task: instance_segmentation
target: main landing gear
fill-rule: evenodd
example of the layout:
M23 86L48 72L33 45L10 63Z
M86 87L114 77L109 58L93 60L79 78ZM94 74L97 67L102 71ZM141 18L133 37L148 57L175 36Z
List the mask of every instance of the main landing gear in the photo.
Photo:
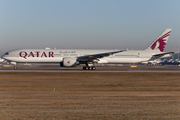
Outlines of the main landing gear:
M89 67L85 66L84 65L83 70L96 70L96 67Z

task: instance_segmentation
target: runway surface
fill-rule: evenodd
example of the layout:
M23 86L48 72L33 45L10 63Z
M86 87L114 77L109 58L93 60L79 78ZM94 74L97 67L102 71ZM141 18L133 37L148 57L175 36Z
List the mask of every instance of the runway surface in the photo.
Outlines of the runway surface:
M180 66L159 66L141 65L132 65L114 66L98 66L97 65L96 70L82 70L82 67L84 66L79 66L70 68L58 67L60 66L56 64L42 65L32 65L27 64L23 65L17 65L17 70L14 70L14 65L0 65L0 72L180 72Z
M130 71L76 71L68 70L70 71L65 71L61 70L63 71L53 70L22 70L24 71L20 70L15 70L17 71L11 70L6 71L8 70L0 70L0 72L87 72L85 73L90 72L130 72L128 73L132 72L130 73L134 72L132 73L139 72L150 72L155 73L153 72L158 73L158 72L161 73L179 73L180 71L173 71L167 70L169 71L157 70L159 71L153 70L148 70L142 71L144 70Z

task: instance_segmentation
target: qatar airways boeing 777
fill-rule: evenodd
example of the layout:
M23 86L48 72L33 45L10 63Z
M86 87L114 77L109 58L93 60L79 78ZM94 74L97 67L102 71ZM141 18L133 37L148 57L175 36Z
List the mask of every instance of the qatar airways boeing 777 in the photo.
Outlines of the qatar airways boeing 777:
M85 65L82 70L92 70L96 69L94 65L95 64L99 63L104 64L109 64L130 63L135 63L146 62L152 60L158 59L174 53L175 52L163 52L166 44L170 35L172 29L168 28L147 48L144 50L97 50L77 49L21 49L7 52L1 57L4 59L10 62L12 62L16 64L19 63L42 63L40 62L47 63L59 63L61 67L75 67L80 64L85 64ZM16 65L13 69L17 69Z

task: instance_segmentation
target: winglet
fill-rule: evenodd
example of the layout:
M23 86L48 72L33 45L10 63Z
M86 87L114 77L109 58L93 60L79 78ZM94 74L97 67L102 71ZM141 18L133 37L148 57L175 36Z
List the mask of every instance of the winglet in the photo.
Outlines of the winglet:
M156 51L163 52L169 37L172 29L171 28L167 28L153 43L145 50L151 50Z

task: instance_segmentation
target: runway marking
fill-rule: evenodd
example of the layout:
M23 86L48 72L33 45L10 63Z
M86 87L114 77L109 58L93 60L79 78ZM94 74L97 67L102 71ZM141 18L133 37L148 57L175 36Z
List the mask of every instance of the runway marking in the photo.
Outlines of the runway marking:
M130 66L133 67L138 67L136 66Z
M3 65L3 67L12 67L12 65Z

